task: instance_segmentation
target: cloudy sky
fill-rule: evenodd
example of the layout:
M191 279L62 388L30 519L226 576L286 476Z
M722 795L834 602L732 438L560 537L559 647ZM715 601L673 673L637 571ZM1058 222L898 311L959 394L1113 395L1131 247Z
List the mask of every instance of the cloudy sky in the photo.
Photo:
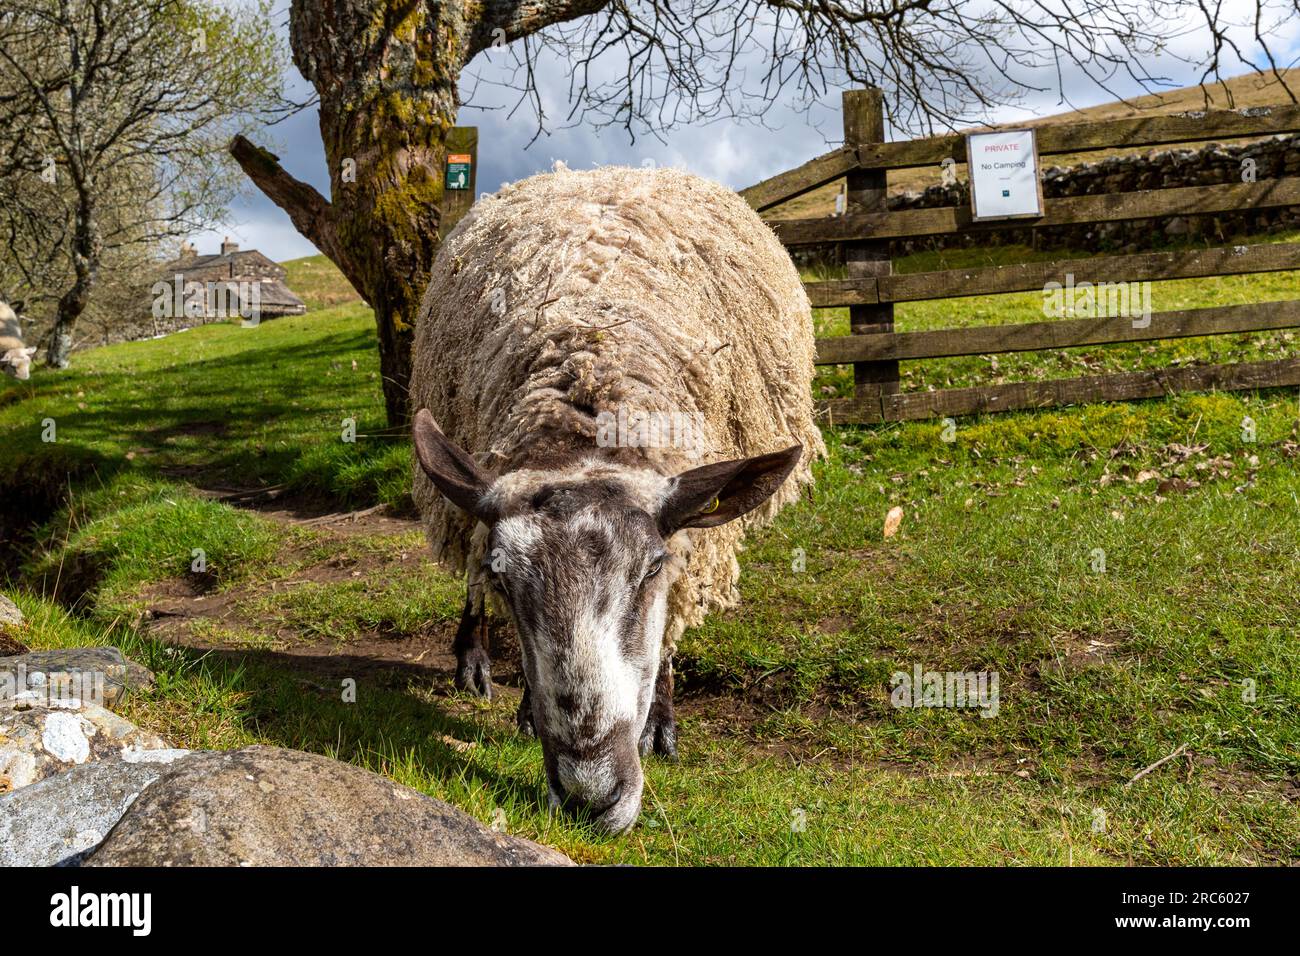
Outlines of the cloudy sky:
M717 122L679 127L659 139L642 135L633 143L624 129L597 130L583 125L552 129L534 140L537 119L527 107L509 115L514 96L491 83L508 78L509 52L497 50L478 55L462 77L462 91L470 102L461 109L457 124L479 127L478 191L484 192L550 167L558 159L575 168L607 163L675 165L739 189L812 158L837 144L840 135L839 90L832 90L820 103L803 104L792 90L767 113L762 123ZM294 230L287 216L251 187L233 203L229 222L194 238L200 251L214 251L223 234L278 261L316 253L314 246ZM285 168L329 196L329 183L315 109L298 113L255 139L277 151ZM1001 123L1060 112L1113 99L1087 81L1067 74L1064 82L1068 103L1055 91L1026 97L1018 108L1000 109L990 118ZM1193 63L1207 47L1207 32L1190 23L1167 23L1170 47L1154 68L1175 86L1191 85L1199 78ZM551 57L539 65L539 86L547 112L556 117L566 114L569 65ZM1275 40L1274 49L1288 65L1300 52L1300 21L1292 21ZM287 0L277 0L275 27L287 37ZM293 70L291 95L305 100L311 87ZM1116 82L1113 88L1127 96L1143 92L1133 83ZM1054 84L1054 78L1044 75L1040 85Z

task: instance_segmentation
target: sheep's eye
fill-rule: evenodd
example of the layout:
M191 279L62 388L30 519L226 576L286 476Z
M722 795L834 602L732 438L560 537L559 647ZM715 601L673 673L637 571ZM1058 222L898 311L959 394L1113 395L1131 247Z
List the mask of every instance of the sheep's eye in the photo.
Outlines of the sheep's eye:
M648 569L645 575L646 580L658 574L662 567L664 559L662 555L653 560Z

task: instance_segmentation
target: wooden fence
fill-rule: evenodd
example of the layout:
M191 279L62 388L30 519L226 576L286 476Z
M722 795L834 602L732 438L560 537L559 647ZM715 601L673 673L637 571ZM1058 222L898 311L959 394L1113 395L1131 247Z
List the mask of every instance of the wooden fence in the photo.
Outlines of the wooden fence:
M878 90L852 90L843 94L845 146L745 190L742 194L759 213L842 177L848 182L843 216L772 222L786 246L842 243L847 278L804 284L813 307L849 306L851 335L817 341L817 364L854 364L854 397L819 403L830 422L869 423L1042 407L1081 402L1151 398L1182 390L1236 390L1300 385L1300 359L1203 366L909 393L899 390L899 361L1269 330L1300 326L1300 301L1236 305L1153 314L1139 326L1126 316L1049 321L900 333L894 331L894 303L1045 289L1049 282L1134 282L1300 269L1300 243L1236 246L894 275L890 258L890 240L1041 226L1093 223L1300 205L1300 177L1047 199L1042 218L975 222L968 207L887 210L887 170L966 161L965 137L961 134L885 143L882 101ZM1300 105L1039 126L1037 136L1038 155L1263 136L1300 131Z

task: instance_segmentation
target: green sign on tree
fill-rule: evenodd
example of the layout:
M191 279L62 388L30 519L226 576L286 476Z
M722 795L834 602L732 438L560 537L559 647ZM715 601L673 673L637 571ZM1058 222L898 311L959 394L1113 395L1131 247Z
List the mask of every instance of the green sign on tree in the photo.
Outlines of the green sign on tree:
M472 160L470 154L451 154L447 156L446 179L445 189L450 190L467 190L471 188L471 164Z

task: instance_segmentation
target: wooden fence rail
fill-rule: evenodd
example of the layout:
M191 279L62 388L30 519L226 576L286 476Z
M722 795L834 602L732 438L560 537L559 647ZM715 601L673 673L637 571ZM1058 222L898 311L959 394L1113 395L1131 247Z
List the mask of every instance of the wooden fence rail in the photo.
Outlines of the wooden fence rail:
M823 416L829 424L874 423L1029 409L1099 401L1119 401L1161 397L1182 391L1217 390L1229 391L1300 385L1300 358L1270 361L1152 370L1037 382L1020 383L838 399L820 403Z
M1152 281L1295 270L1300 269L1300 242L1219 247L1207 249L1023 263L1010 265L905 274L858 280L838 280L804 283L813 308L839 307L856 303L903 302L1042 290L1049 282L1065 283L1068 275L1076 282L1113 282L1118 275L1129 281Z
M1255 208L1286 207L1300 204L1300 178L1292 177L1251 183L1180 187L1146 191L1080 196L1047 200L1044 217L1029 219L973 221L968 207L939 207L875 213L848 214L830 219L783 220L772 225L782 243L791 246L872 239L892 239L1017 229L1029 226L1062 226L1183 215L1206 214Z
M889 254L889 240L940 235L977 234L992 230L1097 223L1300 205L1300 177L1048 199L1040 218L974 221L967 207L886 209L887 170L965 160L965 138L961 134L887 144L879 91L857 90L844 93L845 145L741 193L760 212L843 177L847 181L845 215L830 218L776 221L772 227L787 246L842 243L847 278L804 283L814 309L848 306L851 335L817 340L817 364L854 364L854 397L819 403L830 422L878 422L1050 406L1078 402L1149 398L1183 390L1214 389L1235 390L1300 384L1300 359L1153 370L1059 380L908 393L900 392L899 361L1123 343L1208 335L1300 328L1300 300L1241 304L1134 316L1132 307L1091 317L899 333L894 330L894 303L1030 291L1091 283L1099 294L1114 295L1119 284L1300 269L1300 243L1263 244L1022 263L1001 266L894 275ZM1237 111L1215 111L1038 127L1039 155L1300 132L1300 106L1288 105Z
M1038 126L1037 143L1039 155L1063 155L1104 149L1127 148L1263 136L1300 131L1300 105L1282 105L1241 111L1222 110ZM940 164L947 157L964 164L966 158L964 134L893 143L883 143L871 148L858 148L857 159L862 167L893 169Z
M1287 105L1235 111L1223 110L1067 124L1038 126L1037 143L1039 155L1065 155L1103 149L1125 148L1243 138L1300 132L1300 106ZM941 164L946 158L965 164L965 136L961 134L892 143L866 143L838 148L744 190L743 195L757 211L764 211L844 176L850 169L899 169Z
M854 335L817 340L817 364L841 364L865 361L906 360L1029 351L1234 333L1275 330L1300 327L1300 301L1289 301L1231 305L1131 317L1127 315L899 333Z

